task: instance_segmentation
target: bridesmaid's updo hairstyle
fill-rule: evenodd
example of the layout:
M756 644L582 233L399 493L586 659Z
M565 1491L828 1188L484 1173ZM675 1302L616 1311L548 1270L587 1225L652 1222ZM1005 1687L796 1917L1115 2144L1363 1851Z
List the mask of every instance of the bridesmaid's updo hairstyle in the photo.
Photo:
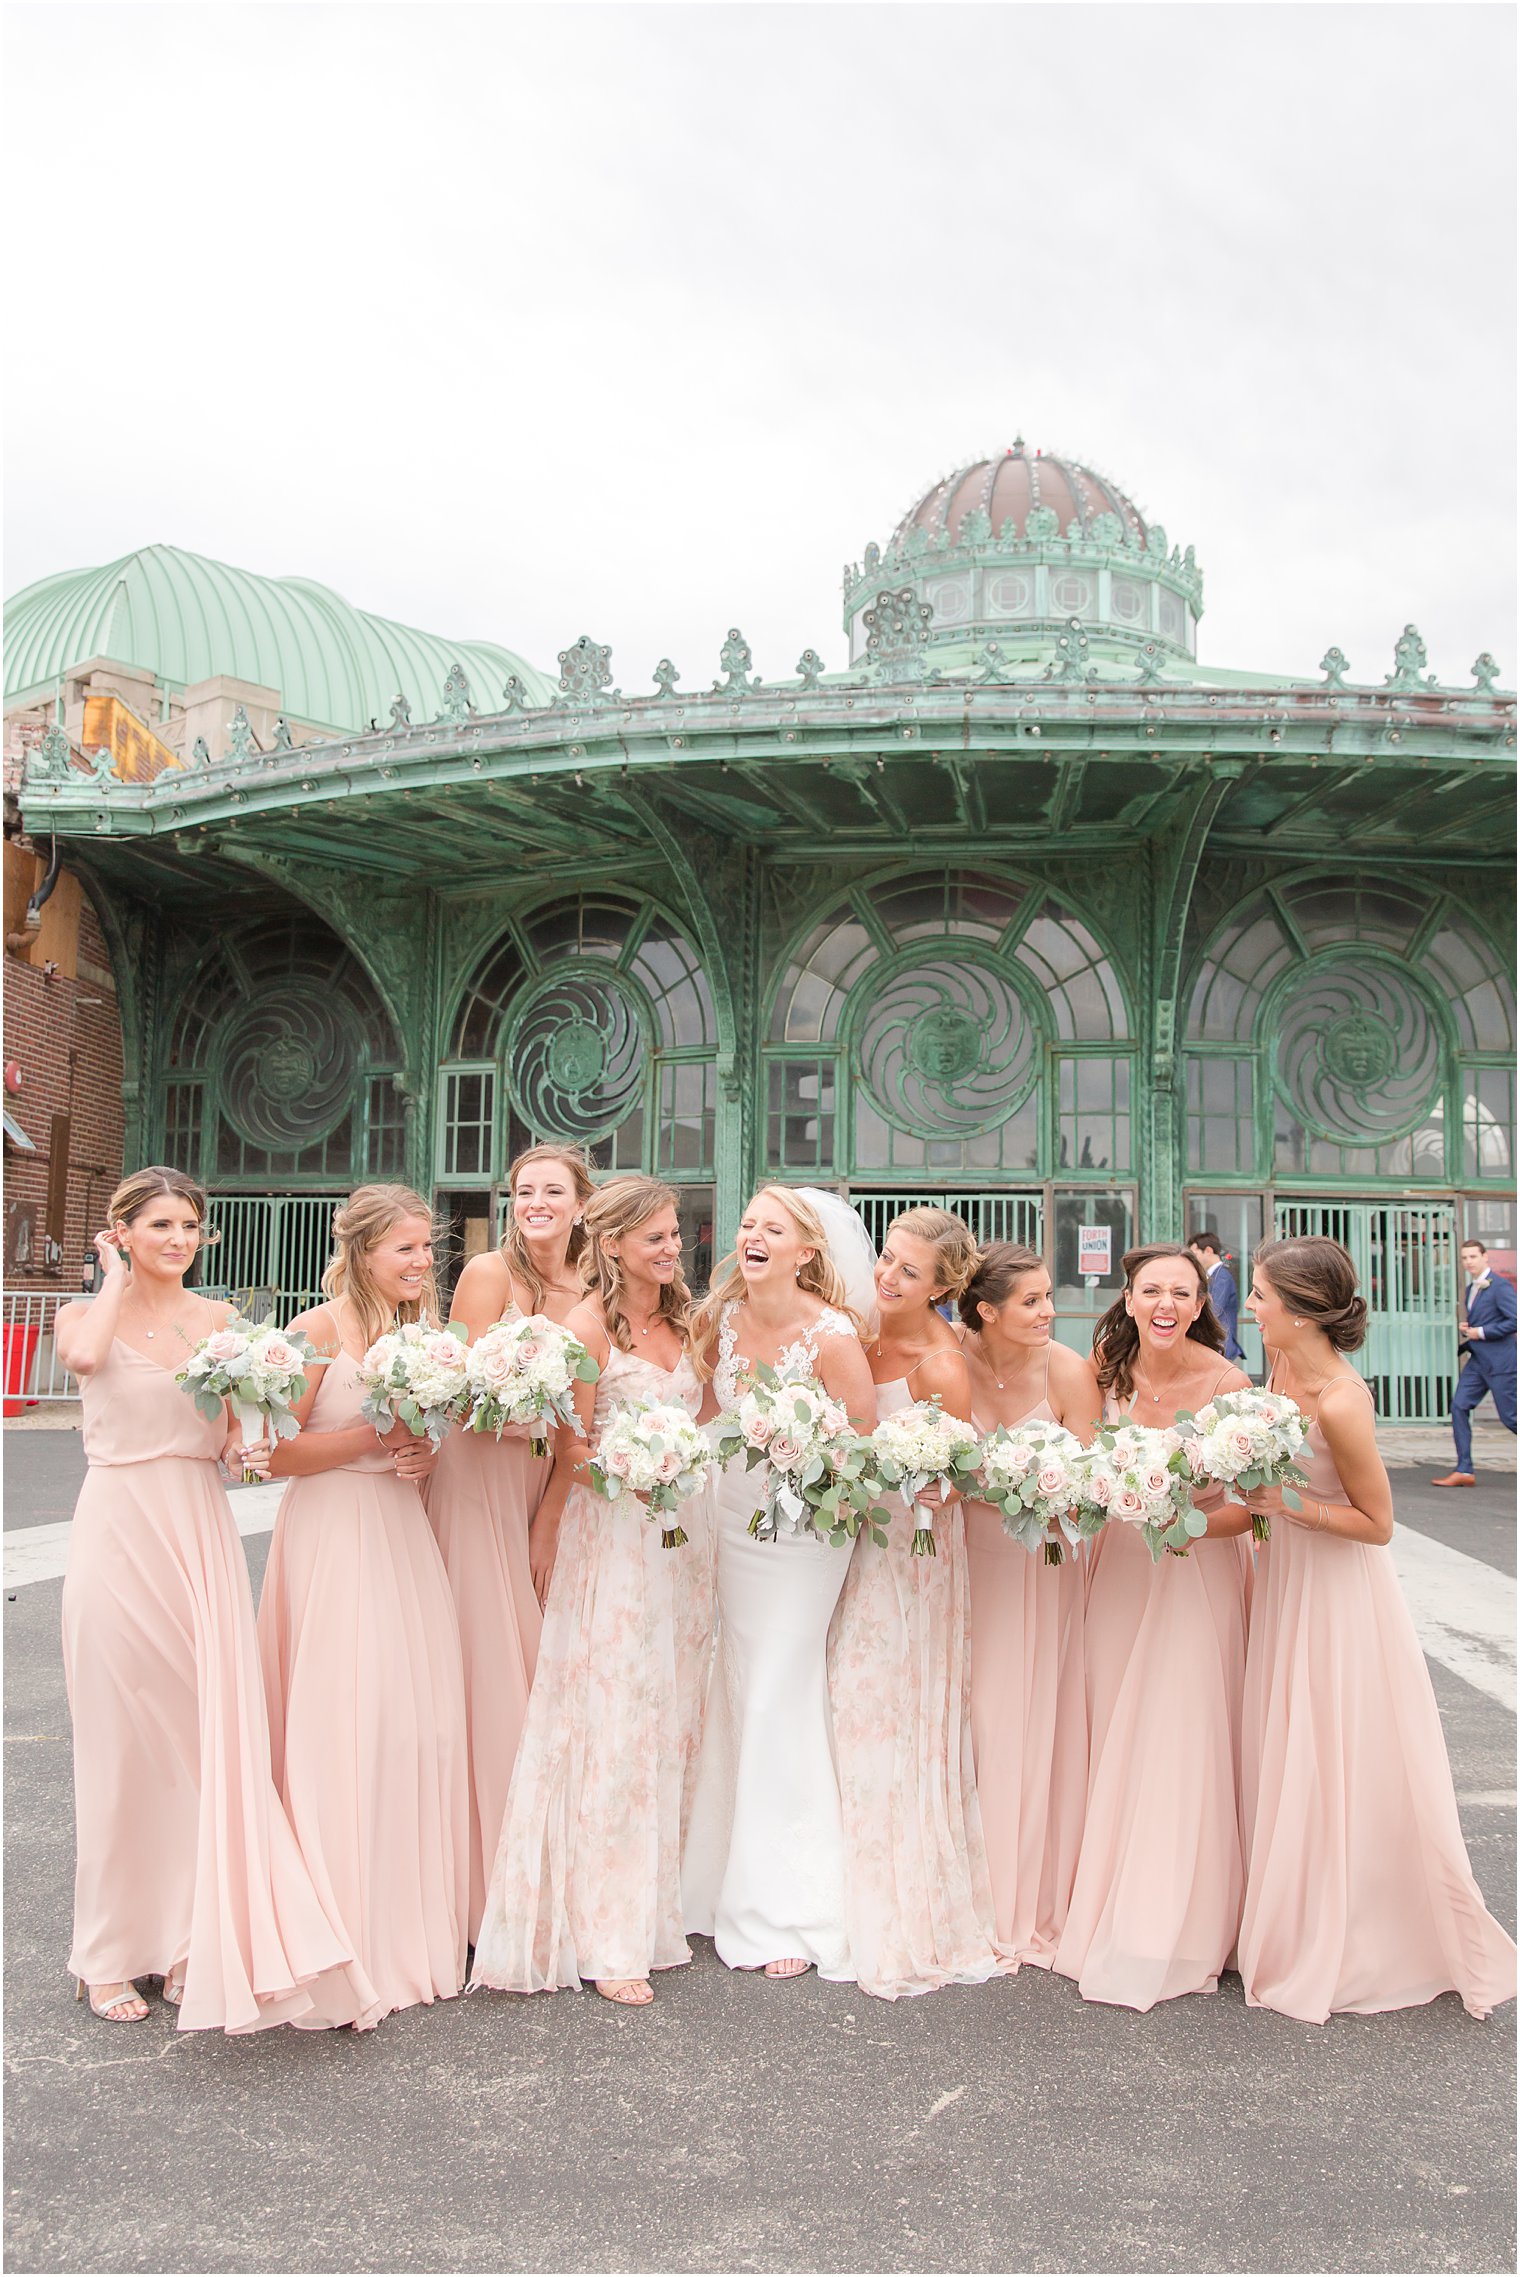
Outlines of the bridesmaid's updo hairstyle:
M633 1349L632 1333L625 1311L625 1281L620 1258L609 1251L606 1243L624 1239L661 1210L677 1208L677 1195L671 1187L641 1174L614 1178L595 1190L585 1209L586 1246L578 1263L583 1287L600 1302L612 1343L625 1352ZM671 1284L663 1285L655 1317L670 1322L685 1345L690 1334L691 1296L678 1262Z
M509 1167L507 1181L509 1208L500 1246L514 1281L524 1284L530 1295L530 1311L540 1311L547 1291L532 1257L511 1201L519 1174L538 1162L551 1162L562 1166L572 1184L584 1220L584 1208L595 1189L589 1161L580 1148L568 1144L546 1143L532 1146L518 1155ZM571 1229L566 1262L578 1269L588 1243L584 1221Z
M1134 1389L1133 1367L1140 1348L1139 1328L1121 1296L1097 1322L1092 1347L1099 1389L1106 1395L1111 1392L1122 1405ZM1191 1250L1182 1244L1164 1243L1139 1247L1124 1254L1122 1264L1126 1295L1145 1266L1161 1258L1184 1260L1197 1277L1202 1302L1201 1309L1188 1328L1187 1337L1213 1351L1223 1352L1225 1333L1210 1303L1206 1270Z
M887 1228L887 1241L898 1232L931 1246L935 1252L935 1273L934 1302L946 1297L958 1299L979 1266L981 1254L969 1228L960 1217L938 1206L920 1205L900 1214Z
M199 1225L201 1246L210 1246L220 1239L220 1233L206 1227L207 1196L203 1187L185 1173L166 1165L146 1166L124 1180L112 1194L107 1211L108 1225L130 1224L154 1201L166 1196L183 1201L193 1210Z
M1003 1242L994 1244L982 1253L979 1264L957 1299L960 1316L968 1332L979 1333L984 1325L978 1309L983 1303L996 1311L1013 1295L1019 1281L1031 1272L1043 1270L1045 1262L1042 1256L1021 1243Z
M345 1300L358 1320L366 1348L396 1326L421 1321L432 1327L439 1325L440 1307L435 1275L430 1267L416 1300L406 1300L394 1309L377 1290L368 1264L369 1252L405 1217L420 1217L433 1224L430 1203L416 1191L400 1184L370 1184L358 1188L335 1210L333 1223L334 1253L320 1281L323 1294L334 1303Z
M784 1210L794 1223L803 1245L814 1253L800 1268L796 1286L849 1318L859 1330L861 1323L848 1303L843 1278L833 1261L823 1220L807 1197L778 1184L758 1187L751 1203L767 1199ZM727 1303L744 1298L746 1286L738 1261L737 1245L718 1264L708 1293L692 1312L692 1359L700 1380L709 1380L716 1362L715 1348L721 1313Z
M1269 1240L1256 1249L1253 1262L1291 1312L1319 1329L1337 1351L1348 1353L1359 1349L1369 1331L1368 1305L1358 1292L1353 1258L1341 1244L1320 1235Z

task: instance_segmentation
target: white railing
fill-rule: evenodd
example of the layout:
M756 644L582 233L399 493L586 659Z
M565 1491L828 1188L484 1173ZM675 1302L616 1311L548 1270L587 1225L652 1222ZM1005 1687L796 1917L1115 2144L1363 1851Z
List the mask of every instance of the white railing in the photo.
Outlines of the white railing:
M57 1359L53 1328L58 1308L79 1298L80 1291L68 1292L5 1292L3 1298L3 1386L6 1413L15 1412L19 1401L29 1407L43 1403L76 1402L80 1395L79 1382L62 1368Z

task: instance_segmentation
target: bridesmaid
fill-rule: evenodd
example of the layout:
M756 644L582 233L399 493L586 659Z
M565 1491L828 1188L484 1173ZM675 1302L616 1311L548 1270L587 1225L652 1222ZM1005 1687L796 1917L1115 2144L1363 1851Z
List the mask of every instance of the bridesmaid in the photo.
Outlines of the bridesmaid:
M763 1498L763 1473L736 1456L719 1476L716 1509L720 1634L683 1875L687 1929L713 1936L720 1959L730 1968L763 1968L768 1978L792 1978L813 1965L829 1979L851 1976L845 1923L843 1833L830 1727L826 1653L829 1625L849 1568L849 1552L807 1532L758 1542L747 1529ZM693 1354L699 1376L711 1379L715 1409L732 1409L757 1363L790 1378L814 1380L865 1432L874 1420L874 1386L823 1222L811 1200L788 1188L764 1187L744 1211L733 1255L724 1260L697 1315ZM857 1218L860 1248L870 1248Z
M358 1366L370 1344L401 1322L437 1322L430 1211L423 1197L400 1185L368 1185L356 1190L334 1215L335 1252L321 1283L326 1301L295 1321L324 1355L297 1410L300 1434L275 1446L270 1468L291 1480L276 1520L258 1618L277 1782L319 1888L352 1939L375 1993L367 2005L326 2007L314 2021L368 2027L391 2011L457 1994L463 1981L468 1887L468 1799L464 1701L458 1626L445 1572L417 1488L433 1463L431 1448L399 1422L382 1436L362 1415Z
M1049 1969L1066 1916L1081 1838L1088 1768L1083 1649L1086 1558L1066 1546L1062 1564L1053 1568L1008 1537L999 1513L986 1503L967 1501L964 1514L970 1590L970 1716L976 1779L994 1903L996 1940L1022 1961ZM1061 1424L1086 1445L1093 1437L1102 1403L1092 1362L1055 1342L1052 1282L1041 1258L1024 1246L1006 1242L988 1250L959 1300L975 1424L980 1432L1041 1422Z
M536 1661L542 1618L528 1563L528 1528L547 1488L552 1462L532 1455L526 1431L510 1428L500 1438L457 1429L446 1436L422 1494L449 1578L459 1622L464 1671L470 1774L470 1875L468 1937L472 1944L477 1934ZM517 1157L509 1171L510 1215L500 1248L469 1260L460 1275L449 1314L471 1343L504 1319L540 1313L562 1325L582 1295L576 1264L585 1245L584 1207L594 1187L585 1155L572 1146L538 1145Z
M475 1952L471 1984L522 1993L576 1986L588 1978L605 1998L628 2007L651 2001L650 1973L691 1959L681 1927L680 1860L700 1739L714 1618L713 1540L708 1489L681 1508L687 1543L669 1551L635 1497L609 1503L582 1482L588 1455L616 1407L634 1400L681 1401L695 1417L703 1396L689 1353L690 1298L680 1268L681 1239L674 1192L650 1178L626 1175L601 1186L586 1205L588 1297L565 1322L602 1366L597 1383L577 1386L576 1407L588 1437L558 1432L554 1475L530 1528L531 1569L546 1606L538 1665Z
M87 1476L76 1507L62 1604L64 1665L73 1724L77 1853L72 1968L95 2013L113 2022L140 2021L148 2012L133 1978L158 1975L181 2028L247 2032L310 2014L316 1999L341 1996L350 1979L350 1948L314 1891L274 1789L246 1562L216 1465L219 1454L243 1464L230 1416L205 1419L172 1376L196 1343L225 1324L232 1310L183 1286L203 1239L205 1193L181 1172L155 1165L124 1181L110 1201L110 1228L94 1238L104 1277L95 1300L61 1309L56 1329L59 1360L81 1380Z
M1106 1525L1092 1546L1084 1632L1090 1759L1085 1825L1068 1917L1054 1958L1056 1972L1076 1979L1083 1998L1147 2010L1159 2000L1216 1989L1220 1970L1232 1963L1244 1884L1239 1812L1240 1730L1249 1576L1248 1513L1213 1487L1193 1495L1209 1526L1185 1556L1167 1553L1155 1564L1139 1530L1117 1520ZM1199 1260L1178 1244L1156 1244L1126 1253L1124 1295L1099 1322L1093 1346L1106 1419L1166 1428L1219 1392L1247 1387L1247 1376L1220 1355L1223 1338Z
M1327 1238L1268 1241L1256 1253L1249 1303L1273 1360L1270 1387L1293 1398L1308 1419L1309 1486L1296 1513L1273 1491L1252 1498L1271 1519L1271 1541L1260 1554L1246 1672L1243 1782L1247 1877L1238 1956L1247 2002L1316 2024L1338 2012L1375 2013L1424 2003L1452 1989L1478 2018L1516 1994L1515 1945L1487 1912L1469 1866L1431 1679L1388 1550L1394 1522L1388 1477L1378 1452L1370 1390L1342 1356L1362 1345L1368 1319L1349 1254Z
M848 1927L854 1973L863 1990L890 1999L955 1983L981 1983L1013 1964L994 1947L992 1901L973 1773L967 1673L969 1606L962 1510L954 1499L935 1515L936 1555L911 1555L912 1521L899 1503L885 1550L864 1536L856 1543L831 1635L830 1686L845 1835ZM970 1421L969 1372L953 1331L934 1308L966 1286L979 1258L963 1221L937 1207L918 1207L892 1222L875 1275L881 1331L867 1352L880 1416L938 1396L944 1411Z

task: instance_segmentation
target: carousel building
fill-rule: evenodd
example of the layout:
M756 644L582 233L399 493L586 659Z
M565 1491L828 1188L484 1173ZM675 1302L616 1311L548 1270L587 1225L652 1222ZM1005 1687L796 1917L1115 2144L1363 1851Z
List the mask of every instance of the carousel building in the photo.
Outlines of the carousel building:
M806 651L786 679L761 678L737 628L707 671L662 661L649 688L621 689L610 649L583 635L543 675L507 650L453 645L363 616L317 585L257 578L163 548L31 588L9 605L7 710L20 852L75 877L101 934L119 1021L124 1159L172 1159L207 1181L224 1235L217 1274L291 1312L313 1292L335 1199L362 1179L403 1177L436 1194L465 1254L495 1237L506 1161L534 1136L580 1140L605 1170L646 1169L679 1189L693 1278L701 1280L756 1179L834 1184L877 1231L904 1202L932 1198L962 1212L982 1238L1022 1238L1048 1256L1066 1341L1085 1344L1129 1243L1213 1226L1241 1272L1272 1226L1332 1232L1356 1255L1378 1325L1366 1359L1385 1417L1444 1415L1453 1382L1460 1237L1512 1252L1514 704L1484 653L1464 686L1438 685L1413 626L1370 681L1331 646L1312 679L1200 663L1201 571L1110 479L1022 444L953 472L844 574L845 671Z

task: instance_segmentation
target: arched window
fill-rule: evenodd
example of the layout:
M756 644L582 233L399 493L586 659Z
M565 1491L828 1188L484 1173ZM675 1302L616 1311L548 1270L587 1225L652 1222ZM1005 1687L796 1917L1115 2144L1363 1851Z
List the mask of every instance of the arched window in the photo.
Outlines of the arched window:
M514 920L469 976L452 1017L440 1079L438 1172L443 1184L479 1185L499 1176L509 1155L535 1140L557 1138L583 1144L599 1167L693 1180L712 1176L716 1106L716 1024L710 988L685 934L641 897L586 893L549 903Z
M404 1163L404 1107L393 1077L401 1064L399 1041L369 976L336 935L306 914L247 927L221 943L184 988L170 1032L165 1070L163 1125L164 1158L216 1187L254 1191L303 1185L345 1189L368 1178L398 1176Z
M1130 1031L1123 990L1109 956L1080 917L1055 897L1024 881L982 873L941 871L898 876L853 887L820 915L786 960L771 1000L766 1051L766 1164L769 1171L933 1181L957 1173L1012 1179L1071 1172L1109 1175L1130 1167Z
M1327 1176L1341 1181L1392 1178L1441 1184L1508 1183L1512 1173L1514 989L1497 947L1450 898L1412 885L1317 876L1267 887L1228 920L1208 946L1192 984L1187 1027L1187 1158L1190 1172L1272 1177Z

